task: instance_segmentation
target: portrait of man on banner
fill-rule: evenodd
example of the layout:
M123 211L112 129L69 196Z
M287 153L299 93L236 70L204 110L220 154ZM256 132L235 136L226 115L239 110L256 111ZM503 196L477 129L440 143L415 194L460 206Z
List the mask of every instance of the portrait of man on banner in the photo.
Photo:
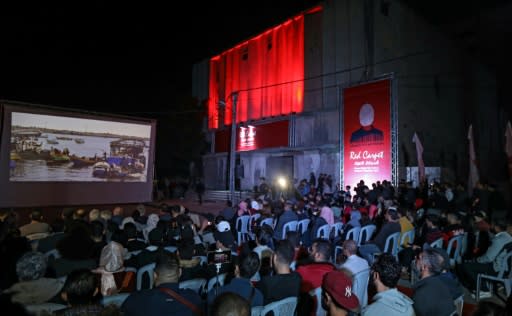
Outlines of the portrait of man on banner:
M371 143L382 143L384 140L384 135L383 131L377 128L373 125L374 121L375 113L374 109L372 105L368 103L364 103L361 107L359 112L359 116L360 128L352 133L350 139L350 144L358 144L365 145Z

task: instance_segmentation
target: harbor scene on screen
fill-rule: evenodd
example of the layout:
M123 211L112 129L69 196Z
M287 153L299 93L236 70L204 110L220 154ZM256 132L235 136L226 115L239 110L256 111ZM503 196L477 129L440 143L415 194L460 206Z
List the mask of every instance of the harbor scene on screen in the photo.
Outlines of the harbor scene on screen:
M149 151L151 143L151 125L63 116L16 112L12 112L10 138L9 181L18 182L107 182L112 181L143 182L147 181Z

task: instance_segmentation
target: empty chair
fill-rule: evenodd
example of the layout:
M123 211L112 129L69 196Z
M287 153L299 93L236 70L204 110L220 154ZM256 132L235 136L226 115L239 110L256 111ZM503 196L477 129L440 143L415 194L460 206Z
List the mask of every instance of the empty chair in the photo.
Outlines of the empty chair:
M238 245L241 245L243 242L248 241L249 233L249 229L251 217L252 216L246 215L237 218L235 226L237 233L237 239Z
M291 221L283 225L282 235L282 239L286 239L286 233L289 231L296 231L297 229L297 227L298 221Z
M207 282L207 280L203 278L194 278L196 279L187 280L179 283L179 288L182 289L189 289L193 290L199 294L201 294L205 287Z
M330 225L329 224L325 224L318 228L316 235L316 238L329 239L330 227Z
M448 256L449 254L450 261L450 265L452 268L454 267L456 262L461 262L461 253L464 235L456 235L458 236L453 236L448 242L447 249L446 249Z
M309 294L315 298L316 306L316 311L315 315L318 316L326 316L327 314L326 310L323 309L322 304L322 290L321 286L310 291Z
M265 305L262 310L260 315L265 315L271 311L272 311L274 316L285 316L294 315L297 304L297 297L290 297Z
M361 227L353 227L347 232L345 240L354 240L357 244L359 240Z
M137 270L136 279L136 286L137 290L139 290L143 289L143 276L146 275L148 276L149 283L147 288L151 289L153 287L154 281L154 276L153 272L156 265L155 263L145 265Z
M438 239L434 241L429 245L433 248L442 248L443 246L443 240L444 242L443 238L438 238Z
M361 271L353 275L352 280L353 283L352 290L358 298L361 308L365 307L368 303L368 285L370 272L370 268Z
M358 241L358 246L359 246L370 240L374 233L376 229L376 226L372 224L361 227L361 228Z
M333 224L332 229L333 234L334 238L339 237L337 236L341 235L343 228L343 223L341 222L337 222Z
M105 296L103 297L101 303L104 306L111 305L111 304L115 305L119 307L123 304L126 299L130 294L131 293L120 293L115 295Z

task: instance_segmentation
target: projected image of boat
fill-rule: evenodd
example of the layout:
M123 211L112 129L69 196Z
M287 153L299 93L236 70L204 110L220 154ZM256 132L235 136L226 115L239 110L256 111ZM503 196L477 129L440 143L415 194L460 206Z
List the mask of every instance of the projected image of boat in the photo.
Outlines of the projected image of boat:
M98 162L93 165L92 176L99 178L115 179L126 178L139 178L144 176L146 158L143 153L146 145L144 140L136 138L121 138L110 143L110 155L105 157L104 161Z

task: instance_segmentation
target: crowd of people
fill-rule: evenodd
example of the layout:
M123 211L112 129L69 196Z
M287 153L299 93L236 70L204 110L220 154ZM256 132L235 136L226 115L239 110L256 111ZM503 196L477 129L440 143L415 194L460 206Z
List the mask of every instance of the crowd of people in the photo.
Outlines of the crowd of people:
M292 196L271 198L262 189L254 198L240 201L235 206L229 202L219 214L194 213L179 205L160 204L158 212L147 214L142 204L131 210L65 209L56 221L47 224L41 211L33 210L29 224L18 227L15 212L0 210L0 286L3 302L19 313L33 311L39 305L51 303L59 307L53 313L60 315L250 315L253 308L277 302L290 297L297 299L295 311L299 315L327 314L332 315L455 315L457 299L470 292L477 300L496 295L488 289L476 292L477 274L496 275L502 268L504 256L512 250L510 213L506 213L504 200L493 186L479 184L471 196L460 186L436 183L416 188L404 182L395 188L388 180L367 185L362 181L353 187L334 188L327 174L317 180L314 176L309 179L303 179ZM222 276L219 286L197 290L181 288L180 284L193 279L218 280ZM486 315L484 310L492 310L497 316L510 313L510 297L508 309L490 302L480 303L474 315ZM447 244L456 236L464 236L465 249L455 261ZM152 264L155 280L136 280L137 271ZM395 253L386 248L387 238L396 233L403 235ZM117 306L104 304L105 298L127 293L123 303ZM350 233L352 228L374 227L363 240ZM221 262L209 262L210 255L221 252L231 254ZM400 280L414 281L411 294L399 287ZM361 273L367 273L368 286L362 286L358 280ZM288 224L306 222L306 227ZM326 234L319 233L325 227L329 228Z

